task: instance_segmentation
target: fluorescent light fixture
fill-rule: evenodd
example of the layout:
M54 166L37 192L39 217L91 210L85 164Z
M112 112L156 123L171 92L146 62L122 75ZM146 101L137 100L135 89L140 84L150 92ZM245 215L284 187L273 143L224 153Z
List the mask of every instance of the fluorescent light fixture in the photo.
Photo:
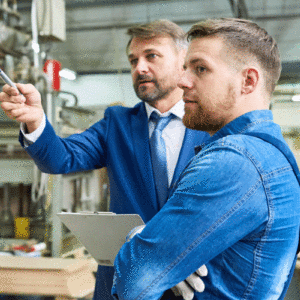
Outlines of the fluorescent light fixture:
M75 80L76 78L76 72L73 71L65 68L59 71L59 73L60 77L70 80Z
M35 53L39 53L40 51L40 47L38 43L34 42L32 42L32 49L33 49Z
M300 101L300 94L296 95L295 95L292 97L292 101Z

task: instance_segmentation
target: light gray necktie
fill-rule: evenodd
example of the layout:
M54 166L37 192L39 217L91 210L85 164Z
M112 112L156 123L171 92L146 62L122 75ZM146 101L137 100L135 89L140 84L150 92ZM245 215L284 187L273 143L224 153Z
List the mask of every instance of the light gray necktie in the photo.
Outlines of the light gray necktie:
M167 199L168 193L168 172L167 165L166 148L164 140L162 136L162 132L174 116L171 114L167 117L160 117L155 111L151 115L150 119L156 123L155 128L150 139L150 144L152 163L156 188L159 204L160 209L165 203Z

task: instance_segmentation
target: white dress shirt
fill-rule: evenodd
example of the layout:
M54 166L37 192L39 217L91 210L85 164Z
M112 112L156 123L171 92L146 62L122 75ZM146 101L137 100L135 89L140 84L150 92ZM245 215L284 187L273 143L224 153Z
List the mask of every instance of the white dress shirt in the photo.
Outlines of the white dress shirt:
M155 123L152 121L150 121L151 112L156 111L159 116L165 117L171 114L171 113L177 117L172 119L162 132L162 136L165 142L166 148L167 161L168 177L168 181L169 185L171 184L176 165L178 160L184 137L185 133L185 127L182 122L182 120L184 113L184 104L183 99L177 103L168 111L162 114L155 108L146 103L145 102L146 110L149 122L149 139L154 131ZM21 131L24 136L24 143L26 147L35 142L39 138L43 131L45 127L46 123L46 118L44 114L43 120L41 124L34 132L30 133L26 133L25 124L21 122Z

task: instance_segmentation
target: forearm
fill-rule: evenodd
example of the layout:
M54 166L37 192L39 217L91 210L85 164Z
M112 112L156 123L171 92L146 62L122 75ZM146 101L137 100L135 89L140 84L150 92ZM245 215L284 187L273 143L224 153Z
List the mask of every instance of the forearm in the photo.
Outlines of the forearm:
M56 135L53 128L50 123L46 119L46 125L42 133L35 142L27 147L26 150L33 159L40 170L46 173L57 174L61 174L92 169L101 167L101 160L103 164L104 158L100 156L101 152L101 147L91 141L98 139L96 138L90 137L88 132L82 134L70 136L69 138L63 139ZM24 138L22 134L20 136L20 142L24 147Z
M203 170L203 174L193 170L188 170L183 182L172 197L163 208L147 225L141 234L134 237L131 242L124 244L115 260L116 284L115 291L121 300L138 299L159 299L165 291L171 288L189 276L201 266L205 264L253 230L253 228L264 221L267 215L267 209L263 202L253 202L249 190L262 194L258 199L264 199L264 191L257 175L250 166L237 160L238 171L247 173L247 169L251 169L248 182L235 182L227 178L236 178L236 173L224 172L224 178L215 179L215 170L205 169L205 164L199 168ZM219 180L223 180L224 184L219 185Z
M164 210L159 213L146 226L145 231L133 238L133 240L123 246L115 261L116 283L116 287L115 291L121 300L138 299L159 299L166 290L170 289L185 279L194 272L205 262L209 260L207 257L199 255L194 256L194 253L199 249L202 238L192 233L199 231L195 228L191 229L191 234L182 233L181 229L186 226L179 222L183 220L178 215L174 214L168 209ZM202 243L204 248L206 243ZM184 234L187 238L183 239Z

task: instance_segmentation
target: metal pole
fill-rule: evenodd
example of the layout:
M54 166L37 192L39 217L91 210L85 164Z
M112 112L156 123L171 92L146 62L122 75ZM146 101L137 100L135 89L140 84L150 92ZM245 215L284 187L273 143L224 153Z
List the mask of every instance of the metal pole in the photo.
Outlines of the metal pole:
M34 66L37 70L39 67L39 56L40 48L38 42L38 32L37 17L36 0L32 0L31 17L32 35L32 45L34 57Z

